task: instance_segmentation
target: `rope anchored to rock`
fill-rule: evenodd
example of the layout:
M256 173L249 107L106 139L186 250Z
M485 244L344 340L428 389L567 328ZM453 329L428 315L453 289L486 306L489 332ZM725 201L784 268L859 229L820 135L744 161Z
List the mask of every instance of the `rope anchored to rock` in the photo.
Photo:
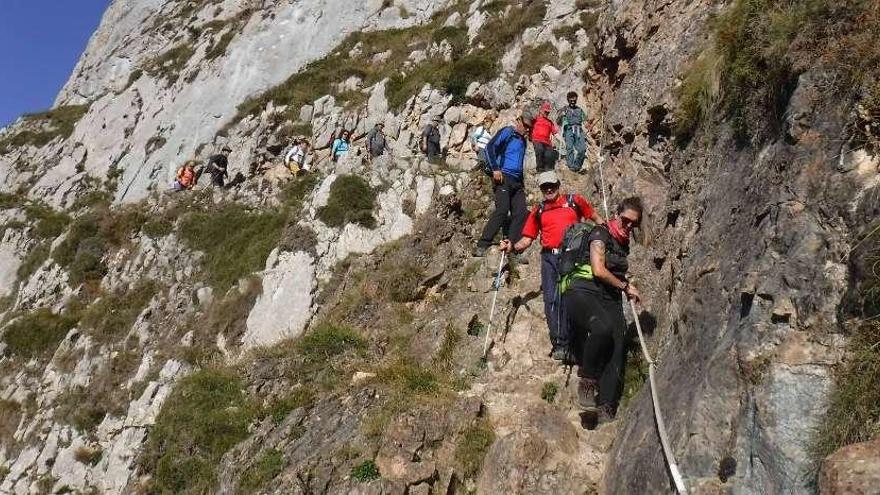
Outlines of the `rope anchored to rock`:
M655 363L650 354L647 347L634 301L630 299L629 304L635 324L642 353L648 365L649 385L652 399L655 421L661 445L668 469L678 494L687 494L687 490L680 470L677 464L668 439L668 435L659 402L655 377ZM604 158L600 147L597 160L603 205L606 220L609 214L604 182L603 167ZM604 137L604 116L600 122L601 142Z

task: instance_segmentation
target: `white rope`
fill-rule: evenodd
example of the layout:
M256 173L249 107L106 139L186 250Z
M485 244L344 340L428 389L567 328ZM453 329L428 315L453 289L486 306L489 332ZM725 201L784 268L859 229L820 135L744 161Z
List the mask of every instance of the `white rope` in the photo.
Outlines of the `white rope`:
M634 301L630 299L630 306L638 334L640 346L645 359L648 364L649 382L652 398L654 415L663 453L671 476L675 485L676 493L683 495L688 493L680 470L675 460L674 455L669 445L668 436L659 403L654 373L655 369L655 364L648 351L643 334ZM598 165L603 203L606 220L608 220L609 214L604 182L603 169L603 157L600 148L598 154ZM604 133L604 122L600 131Z
M495 280L493 283L493 288L494 292L488 321L482 356L484 359L487 355L491 332L492 322L498 294L501 282L501 272L505 258L506 251L502 251Z

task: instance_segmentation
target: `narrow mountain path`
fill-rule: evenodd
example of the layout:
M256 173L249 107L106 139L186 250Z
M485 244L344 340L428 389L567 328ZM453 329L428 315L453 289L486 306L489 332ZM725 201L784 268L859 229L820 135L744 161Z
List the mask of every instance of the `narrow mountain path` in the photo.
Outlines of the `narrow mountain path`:
M527 493L552 489L559 493L600 493L605 460L616 433L616 421L589 431L582 424L580 412L574 401L577 382L576 368L568 368L549 358L550 344L540 289L540 250L534 244L528 251L529 264L514 267L517 276L508 277L499 294L492 330L495 343L490 352L486 371L471 390L482 397L496 432L496 441L486 458L478 485L479 493ZM585 195L601 212L601 200L584 193L592 189L591 176L574 174L567 171L561 173L564 192L575 192ZM484 261L494 271L498 265L500 253L493 249ZM485 297L486 319L492 295L490 290ZM528 184L532 192L530 206L537 201L536 188Z

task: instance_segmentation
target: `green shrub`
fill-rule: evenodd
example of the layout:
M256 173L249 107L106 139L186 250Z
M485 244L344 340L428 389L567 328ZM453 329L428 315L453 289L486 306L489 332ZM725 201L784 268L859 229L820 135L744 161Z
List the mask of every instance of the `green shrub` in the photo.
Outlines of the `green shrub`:
M148 439L140 459L141 468L152 475L150 493L201 493L212 492L216 481L216 469L223 454L248 436L248 428L255 416L255 408L249 396L245 393L241 378L228 369L209 368L197 371L181 380L164 404Z
M104 419L108 412L107 408L110 397L95 396L85 387L76 387L61 394L56 400L55 418L58 422L72 426L82 433L92 433Z
M169 85L177 81L180 77L180 73L186 66L191 57L195 54L195 50L191 44L187 43L181 43L171 48L149 61L145 68L146 72L156 77L162 78L167 80Z
M819 424L818 430L812 449L817 469L824 458L844 446L873 439L880 433L880 351L880 323L869 322L859 325L848 339L846 359L835 372L835 386L831 395L829 407L824 419Z
M527 46L523 48L521 57L517 67L517 72L521 74L530 75L539 72L544 65L551 64L559 65L558 52L554 46L550 42L545 42L536 46Z
M7 325L3 338L7 346L5 351L7 355L29 359L42 356L49 352L53 352L69 331L77 324L77 319L71 316L54 314L46 308L41 308L29 313L24 314Z
M25 213L29 220L35 224L31 234L35 237L41 239L53 239L61 234L66 228L70 221L69 216L62 212L59 212L44 204L40 203L33 203L25 206Z
M680 104L676 129L680 138L687 139L700 124L716 113L729 120L736 135L741 141L759 142L779 132L790 96L801 72L817 64L835 73L834 86L844 94L877 76L880 62L880 48L875 41L880 32L880 18L875 3L868 0L849 0L841 2L829 0L738 0L713 22L714 35L711 46L695 60L686 74L679 94Z
M446 91L456 99L462 98L466 93L468 86L473 82L486 82L493 79L498 75L499 69L499 59L488 59L485 53L478 53L463 57L453 63L445 84Z
M368 228L374 228L376 221L373 215L373 210L375 206L376 194L370 186L363 178L353 175L344 175L337 178L331 186L327 205L319 209L318 216L326 225L333 227L342 227L349 223L356 223Z
M486 454L494 441L495 437L494 430L487 419L479 419L472 425L462 432L458 439L454 455L455 460L463 475L467 478L474 478L479 472Z
M166 236L174 231L174 223L165 218L154 218L144 223L142 231L146 235L154 239L158 239Z
M269 449L260 456L243 474L241 479L238 484L237 493L241 495L250 495L258 492L279 474L280 474L286 464L283 454L276 449Z
M23 206L27 201L27 197L23 195L18 193L14 193L0 192L0 210L5 210L13 208L17 208Z
M159 289L157 284L151 280L142 280L129 290L116 292L108 294L88 306L82 313L81 327L100 342L113 342L130 329L139 315Z
M380 478L380 473L378 467L373 460L367 460L353 467L351 473L351 477L361 482L369 482Z
M111 209L105 205L99 205L72 221L67 237L55 249L52 254L53 259L69 271L71 283L98 282L106 273L107 268L103 261L106 254L130 242L131 237L139 232L146 220L146 216L139 205L132 205L116 209Z
M19 281L26 281L48 258L50 254L50 244L47 242L41 242L28 251L17 270L17 277Z
M344 353L351 350L357 351L367 347L366 339L350 328L345 326L336 325L329 323L322 323L299 339L296 346L298 351L306 360L317 361L324 360Z
M0 153L5 153L12 147L31 145L37 147L45 146L57 138L67 139L72 133L77 123L88 111L90 104L76 105L60 106L44 112L33 114L27 114L23 117L25 129L9 135L0 139Z
M648 366L643 358L640 350L636 349L631 349L627 354L627 363L625 369L625 373L622 393L620 403L620 408L625 408L641 389L648 377Z
M210 46L206 52L205 55L206 60L210 61L225 55L229 45L236 35L234 30L230 29L223 34L218 41Z
M260 212L250 211L240 204L230 203L208 211L194 212L184 215L180 222L179 236L191 248L206 253L201 261L201 268L210 284L220 290L226 290L242 277L263 269L269 253L278 243L285 221L285 216L278 212Z
M555 383L551 382L545 382L542 387L541 394L541 398L545 401L552 404L555 400L558 393L559 388Z
M18 428L22 414L22 406L17 402L5 399L0 401L0 443L6 446L12 445L14 441L14 435Z

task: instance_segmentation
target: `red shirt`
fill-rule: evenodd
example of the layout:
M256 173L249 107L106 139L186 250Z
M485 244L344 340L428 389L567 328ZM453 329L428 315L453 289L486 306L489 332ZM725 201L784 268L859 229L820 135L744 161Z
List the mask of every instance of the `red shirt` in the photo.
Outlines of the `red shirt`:
M531 138L532 141L550 145L552 144L551 140L551 136L557 133L557 128L554 123L542 115L539 115L536 119L533 124Z
M573 202L580 208L580 218L577 210L568 206L567 195L560 194L554 201L544 203L544 209L540 216L540 225L538 225L537 216L539 206L535 206L531 211L522 230L522 236L534 239L540 234L542 247L551 249L560 247L566 229L571 225L577 222L582 218L590 218L594 216L594 210L591 204L583 197L577 194L573 194Z

